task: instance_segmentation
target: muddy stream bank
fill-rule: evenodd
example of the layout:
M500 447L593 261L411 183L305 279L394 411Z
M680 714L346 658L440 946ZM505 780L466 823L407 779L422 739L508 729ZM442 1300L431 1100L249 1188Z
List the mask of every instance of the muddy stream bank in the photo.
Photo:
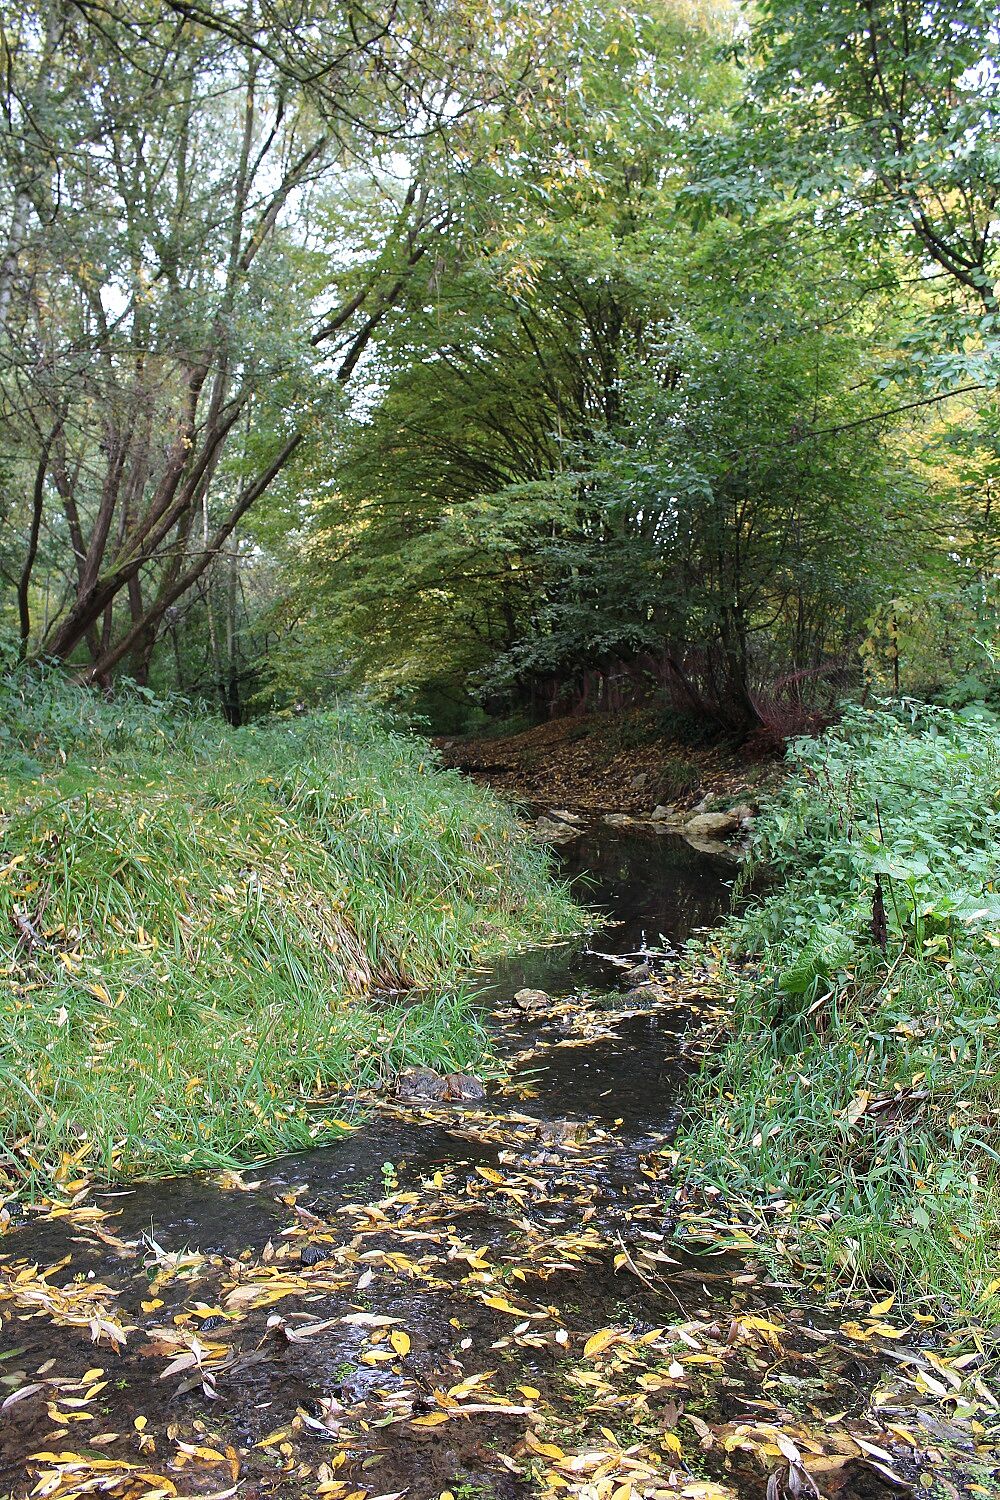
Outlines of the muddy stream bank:
M159 1500L159 1496L317 1496L353 1500L579 1495L585 1500L896 1494L915 1471L912 1446L886 1433L886 1423L917 1420L889 1378L899 1367L792 1298L739 1255L740 1231L723 1206L686 1200L669 1142L709 1002L672 966L670 950L725 911L732 869L670 837L643 838L602 826L561 851L566 872L609 922L585 939L520 955L483 976L481 1005L502 1064L482 1101L381 1100L362 1126L332 1146L237 1173L97 1191L67 1213L35 1215L0 1239L0 1495ZM630 990L628 966L650 961L656 980ZM512 999L527 988L549 996L526 1013Z

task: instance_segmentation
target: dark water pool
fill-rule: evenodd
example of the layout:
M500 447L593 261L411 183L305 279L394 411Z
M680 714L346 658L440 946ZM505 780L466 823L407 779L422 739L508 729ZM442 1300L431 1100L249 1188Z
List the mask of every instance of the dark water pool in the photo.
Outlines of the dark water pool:
M680 838L637 835L601 825L559 850L560 866L576 897L600 915L601 926L584 938L518 955L495 966L484 988L484 1001L501 1009L522 987L587 998L607 993L612 1014L617 993L627 986L629 966L674 953L694 933L717 922L729 906L733 864L695 851ZM547 1046L536 1061L525 1064L535 1082L538 1096L525 1107L539 1114L580 1114L617 1122L625 1136L670 1128L690 1064L678 1044L692 1017L688 1006L659 1007L647 1014L624 1017L610 1026L608 1035L585 1046ZM499 1051L515 1051L528 1027L520 1018L500 1028ZM545 1028L549 1042L558 1024Z

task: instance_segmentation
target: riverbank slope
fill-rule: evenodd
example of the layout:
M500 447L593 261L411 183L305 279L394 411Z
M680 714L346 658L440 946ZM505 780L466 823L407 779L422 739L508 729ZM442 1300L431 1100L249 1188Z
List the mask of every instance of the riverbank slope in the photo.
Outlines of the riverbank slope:
M459 980L470 966L518 946L577 928L580 915L550 876L549 854L524 834L513 813L487 790L440 769L430 748L351 710L233 733L217 721L126 696L113 702L34 672L0 683L0 795L4 853L0 866L0 957L9 989L0 1013L0 1190L65 1191L92 1173L108 1179L215 1166L315 1144L339 1132L336 1090L377 1082L412 1064L459 1069L475 1061L485 1044ZM421 990L420 1003L401 1005L393 992Z
M824 1282L866 1284L894 1318L975 1325L1000 1319L1000 1279L996 1248L1000 1226L1000 1051L996 997L1000 982L1000 841L998 720L983 708L960 712L909 704L897 709L847 709L835 730L791 746L789 779L755 824L752 858L772 874L768 887L722 930L715 945L723 985L734 997L720 1052L704 1075L679 1144L690 1176L745 1208L745 1221L772 1261ZM973 1339L967 1352L972 1365L980 1358Z

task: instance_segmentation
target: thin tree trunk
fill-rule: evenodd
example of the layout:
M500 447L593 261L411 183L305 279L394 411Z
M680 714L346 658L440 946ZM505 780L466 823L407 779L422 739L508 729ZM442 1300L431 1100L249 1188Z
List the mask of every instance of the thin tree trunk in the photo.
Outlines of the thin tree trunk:
M30 195L23 190L17 193L5 256L0 266L0 332L6 332L13 289L19 258L20 249L26 231L30 207Z
M215 616L213 596L213 577L210 566L206 570L207 574L204 593L207 615L211 672L214 685L219 698L220 709L225 712L225 695ZM203 498L202 516L203 528L203 551L207 557L210 549L210 529L207 493Z
M44 488L51 448L62 426L61 418L44 442L36 472L33 489L31 518L27 550L18 583L17 595L19 619L20 651L22 658L26 656L31 632L30 603L30 587L32 574L38 551L44 504Z
M236 619L239 573L239 546L237 533L235 529L228 541L228 560L226 598L226 677L223 711L228 722L234 727L239 727L242 722L242 711L237 644Z

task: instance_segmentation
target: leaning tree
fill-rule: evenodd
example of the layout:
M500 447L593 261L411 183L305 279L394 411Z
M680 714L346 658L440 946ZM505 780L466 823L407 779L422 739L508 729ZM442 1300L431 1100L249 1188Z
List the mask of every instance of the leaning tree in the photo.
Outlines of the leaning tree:
M531 62L546 45L559 12L519 2L398 0L370 10L352 0L241 0L210 7L160 0L121 5L115 0L22 0L0 22L0 54L5 76L0 158L7 208L0 220L0 400L6 437L0 468L0 565L14 591L23 652L71 661L88 680L105 682L121 663L141 681L162 627L226 547L242 519L313 437L330 429L364 384L365 352L420 261L434 252L457 215L466 165L494 138L497 118L531 98Z

